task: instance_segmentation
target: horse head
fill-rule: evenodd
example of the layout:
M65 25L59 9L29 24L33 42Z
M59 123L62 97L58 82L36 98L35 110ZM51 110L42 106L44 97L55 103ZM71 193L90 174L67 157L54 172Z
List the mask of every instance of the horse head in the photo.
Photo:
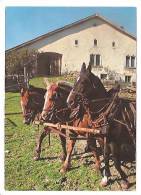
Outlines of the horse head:
M41 112L43 106L44 100L44 95L46 90L39 88L33 87L31 84L28 88L24 86L24 87L21 88L20 95L21 95L20 100L22 110L23 114L23 119L24 117L23 123L29 125L34 120L37 113Z
M66 103L67 98L72 88L70 84L70 83L65 82L61 81L57 82L59 83L53 83L49 85L48 85L46 94L45 95L45 100L42 113L41 114L42 119L46 120L47 116L53 108L60 109L66 107L67 104Z
M45 99L43 109L41 115L42 118L45 119L45 117L47 114L56 103L57 105L57 102L60 103L58 102L59 98L59 92L58 94L59 90L57 89L59 89L57 84L55 83L50 84L47 88L47 91L45 95Z
M79 95L80 99L82 97L84 97L89 100L95 99L102 98L107 96L107 93L102 83L98 77L94 75L91 71L91 67L90 63L86 69L86 63L83 63L81 69L80 74L75 83L73 88L70 93L67 100L68 105L72 106L76 100L76 99Z

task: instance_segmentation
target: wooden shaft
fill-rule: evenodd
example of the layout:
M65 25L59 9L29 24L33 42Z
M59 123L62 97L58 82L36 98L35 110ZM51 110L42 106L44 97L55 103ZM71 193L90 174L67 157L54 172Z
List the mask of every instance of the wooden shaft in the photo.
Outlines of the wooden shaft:
M61 129L67 129L75 131L78 131L86 133L87 131L87 133L98 134L100 133L100 129L96 129L84 128L76 127L67 125L63 125L50 123L43 123L42 125L45 127L51 127L56 128L60 130ZM35 124L39 124L39 122L37 123L36 121Z

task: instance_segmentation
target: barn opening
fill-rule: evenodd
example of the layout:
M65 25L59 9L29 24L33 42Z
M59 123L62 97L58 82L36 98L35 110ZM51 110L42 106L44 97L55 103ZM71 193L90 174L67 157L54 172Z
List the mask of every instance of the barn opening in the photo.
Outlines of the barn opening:
M40 53L37 60L37 74L40 75L61 75L62 58L62 54L57 53L53 52L43 52L45 53Z

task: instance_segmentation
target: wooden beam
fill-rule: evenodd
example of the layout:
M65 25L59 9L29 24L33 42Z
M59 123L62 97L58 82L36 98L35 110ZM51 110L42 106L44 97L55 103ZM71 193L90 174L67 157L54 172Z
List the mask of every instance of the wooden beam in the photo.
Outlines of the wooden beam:
M57 130L66 129L80 132L89 133L96 134L100 134L100 131L102 130L99 129L85 128L76 127L67 125L56 124L50 123L42 123L38 121L35 121L34 124L39 125L43 125L45 127L51 127L59 129Z

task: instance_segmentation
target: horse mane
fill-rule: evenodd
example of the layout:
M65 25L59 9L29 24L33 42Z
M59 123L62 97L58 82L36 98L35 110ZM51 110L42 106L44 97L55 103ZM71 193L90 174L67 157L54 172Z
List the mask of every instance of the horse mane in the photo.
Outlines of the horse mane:
M103 93L104 96L107 96L108 95L106 90L104 86L99 77L95 75L95 74L91 72L90 75L92 78L92 79L96 80L95 81L94 85L96 85L96 87L98 90L99 91L102 93Z
M59 87L65 90L65 91L69 91L70 92L72 90L73 86L73 84L69 82L65 81L58 81L58 83L57 83Z
M36 92L44 95L46 93L46 89L33 86L34 85L29 85L29 91L32 92Z
M110 97L114 95L112 94L116 94L115 93L120 91L120 86L121 85L117 84L109 90L107 92L108 97Z

